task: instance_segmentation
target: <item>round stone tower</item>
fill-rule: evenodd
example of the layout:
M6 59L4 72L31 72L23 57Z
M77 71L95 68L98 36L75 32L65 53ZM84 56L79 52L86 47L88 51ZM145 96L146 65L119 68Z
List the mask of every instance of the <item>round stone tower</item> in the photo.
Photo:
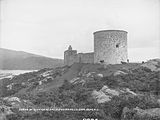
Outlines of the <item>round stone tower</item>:
M123 62L127 62L128 53L127 50L127 32L122 30L102 30L104 31L100 31L94 32L94 63L98 63L103 62L106 64L120 64L123 60Z

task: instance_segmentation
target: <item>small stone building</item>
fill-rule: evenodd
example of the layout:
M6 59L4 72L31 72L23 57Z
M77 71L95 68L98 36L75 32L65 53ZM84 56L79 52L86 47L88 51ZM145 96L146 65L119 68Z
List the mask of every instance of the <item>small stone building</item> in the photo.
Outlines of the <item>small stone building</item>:
M94 63L94 53L93 52L91 53L77 53L77 50L72 50L71 44L68 48L69 49L65 51L64 54L64 64L67 65L72 65L74 63Z

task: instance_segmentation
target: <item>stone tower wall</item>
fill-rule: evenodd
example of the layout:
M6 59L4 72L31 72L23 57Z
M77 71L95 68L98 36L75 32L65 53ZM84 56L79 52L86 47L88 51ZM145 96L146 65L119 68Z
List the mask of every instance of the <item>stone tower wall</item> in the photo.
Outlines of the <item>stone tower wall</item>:
M128 55L127 54L127 33L126 31L118 30L105 30L103 31L98 31L94 33L94 63L99 63L102 59L107 64L118 64L122 62L120 61L125 61L126 63Z
M71 65L76 62L77 55L77 51L75 50L66 50L64 53L64 64L67 65Z

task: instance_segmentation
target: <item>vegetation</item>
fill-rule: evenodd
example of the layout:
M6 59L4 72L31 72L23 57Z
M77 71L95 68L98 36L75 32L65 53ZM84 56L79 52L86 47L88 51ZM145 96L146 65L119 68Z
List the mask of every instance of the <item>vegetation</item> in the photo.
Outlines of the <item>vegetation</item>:
M157 102L157 98L160 97L160 92L159 94L160 88L160 72L152 71L150 69L142 67L129 71L127 75L120 75L114 76L113 74L109 76L103 77L102 78L96 77L87 78L81 76L80 79L86 80L84 84L78 83L79 84L74 84L69 81L65 79L60 87L48 89L49 90L37 92L36 94L32 91L38 88L38 81L44 79L37 76L43 73L49 70L48 69L44 69L36 73L32 73L28 75L21 75L13 78L17 85L13 87L13 91L7 91L7 88L5 86L1 86L1 88L5 93L5 95L14 95L20 90L28 88L30 91L24 94L16 94L16 96L22 99L27 99L37 107L42 108L73 108L71 109L83 108L98 109L98 111L43 111L33 112L32 114L23 112L15 111L16 114L8 115L8 120L22 120L20 119L29 120L37 120L35 119L44 120L44 119L51 120L80 120L84 118L98 118L98 120L120 120L122 116L124 107L131 109L138 107L142 109L160 108L160 104ZM128 88L139 95L135 96L125 93L118 96L113 96L110 101L104 103L98 104L96 100L93 98L92 93L94 89L98 91L105 85L110 88L115 89L123 89ZM35 82L30 86L21 86L20 83L25 81L32 78L31 82ZM142 120L136 116L133 116L134 112L130 112L127 117L128 120L132 119L133 120ZM50 75L55 78L55 76L62 76L63 72L59 69ZM5 80L5 85L8 85L9 80ZM156 118L149 118L152 120L159 120ZM65 68L64 73L67 73ZM150 120L147 117L146 120ZM67 71L69 68L67 66Z

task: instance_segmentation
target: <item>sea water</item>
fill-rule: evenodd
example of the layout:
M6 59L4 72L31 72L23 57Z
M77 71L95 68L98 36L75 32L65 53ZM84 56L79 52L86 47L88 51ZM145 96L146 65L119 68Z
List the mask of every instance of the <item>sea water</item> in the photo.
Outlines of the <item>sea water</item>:
M37 71L35 70L0 70L0 79L6 78L10 78L16 75L17 75L30 72Z

